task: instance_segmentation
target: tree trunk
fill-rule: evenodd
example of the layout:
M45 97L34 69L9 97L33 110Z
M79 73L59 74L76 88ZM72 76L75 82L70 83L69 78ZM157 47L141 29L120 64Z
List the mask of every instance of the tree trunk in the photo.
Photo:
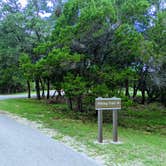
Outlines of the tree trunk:
M10 88L7 89L7 94L10 94Z
M61 90L57 90L58 94L58 96L63 96L61 94Z
M83 112L82 105L82 97L80 95L77 99L77 108L79 112Z
M61 102L61 96L62 98L61 91L59 88L57 91L58 93L56 97L56 101L59 102Z
M141 84L141 89L140 87L142 95L142 99L141 103L144 104L145 104L145 96L146 88L146 84L145 80L142 79Z
M36 95L38 100L42 99L41 98L40 93L40 86L39 79L37 79L35 80L36 90Z
M142 95L142 99L141 103L144 104L145 104L145 91L144 87L141 91Z
M27 80L28 93L28 98L31 98L31 91L30 82L31 81Z
M136 97L138 88L137 87L135 82L134 81L133 90L133 98L135 98Z
M72 111L73 109L72 98L70 96L69 98L69 107Z
M165 107L166 105L166 90L165 89L161 89L160 95L161 94L160 100L162 104L163 103Z
M50 81L48 77L47 82L47 99L51 98L50 97Z
M44 81L43 83L42 79L40 79L40 82L42 90L42 97L45 97L45 90Z
M129 80L127 78L125 81L125 96L126 96L130 97L129 90Z

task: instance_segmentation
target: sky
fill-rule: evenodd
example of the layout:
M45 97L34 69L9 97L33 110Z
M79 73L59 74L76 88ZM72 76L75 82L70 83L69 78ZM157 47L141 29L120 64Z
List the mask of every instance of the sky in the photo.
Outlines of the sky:
M25 7L27 3L27 0L19 0L19 1L23 7Z
M27 3L27 0L19 0L19 1L23 7L25 7ZM67 0L62 0L62 2L67 2ZM51 2L48 2L48 5L51 5Z
M21 2L22 7L25 7L27 3L27 0L19 0L20 4ZM40 13L40 16L43 17L48 17L52 14L50 13ZM48 5L49 5L49 4L48 3Z

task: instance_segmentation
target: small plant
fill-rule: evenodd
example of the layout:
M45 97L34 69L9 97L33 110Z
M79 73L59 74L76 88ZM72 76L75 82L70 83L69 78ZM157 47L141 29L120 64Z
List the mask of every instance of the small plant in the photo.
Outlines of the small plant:
M127 107L132 106L133 106L134 103L133 100L126 96L124 96L123 98L122 96L123 106Z

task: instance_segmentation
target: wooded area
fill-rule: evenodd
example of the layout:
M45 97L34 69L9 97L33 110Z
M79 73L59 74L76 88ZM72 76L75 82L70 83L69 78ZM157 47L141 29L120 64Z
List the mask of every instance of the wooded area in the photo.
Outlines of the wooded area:
M62 88L65 92L65 96L68 100L68 104L70 109L82 112L94 109L94 99L99 96L104 97L110 97L115 96L120 97L129 102L135 101L143 104L157 101L166 105L166 2L163 0L70 0L66 1L56 0L28 0L25 8L17 0L0 1L0 93L11 93L24 91L28 89L28 97L30 98L34 82L38 100L44 97L50 99L50 89L56 89L59 95ZM142 92L140 96L138 92Z

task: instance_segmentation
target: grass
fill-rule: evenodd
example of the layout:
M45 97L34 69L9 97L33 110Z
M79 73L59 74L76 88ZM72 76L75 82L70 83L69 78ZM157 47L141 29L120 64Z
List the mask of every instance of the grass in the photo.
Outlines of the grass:
M13 113L31 120L43 123L45 127L56 129L59 133L63 134L60 136L56 136L56 139L63 140L63 136L69 136L73 138L79 142L78 144L75 142L76 145L84 145L88 150L90 155L96 157L104 159L106 165L111 165L138 166L142 165L149 166L165 166L166 164L166 109L160 105L155 103L156 104L146 105L147 106L138 105L132 106L128 108L124 107L122 111L119 112L119 139L124 143L119 145L109 144L98 144L95 142L97 137L97 120L93 113L90 112L91 116L84 114L74 113L68 110L66 105L61 104L55 104L53 105L47 104L43 101L32 100L26 99L11 99L9 100L0 101L0 109ZM105 111L104 114L103 135L105 140L110 141L112 138L112 129L111 120L112 116L111 111Z

